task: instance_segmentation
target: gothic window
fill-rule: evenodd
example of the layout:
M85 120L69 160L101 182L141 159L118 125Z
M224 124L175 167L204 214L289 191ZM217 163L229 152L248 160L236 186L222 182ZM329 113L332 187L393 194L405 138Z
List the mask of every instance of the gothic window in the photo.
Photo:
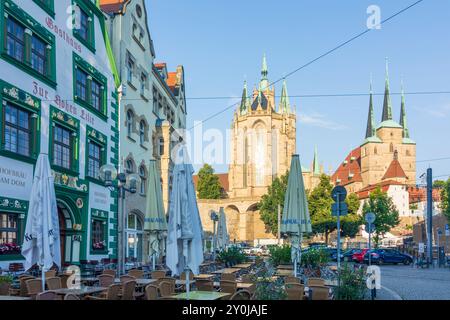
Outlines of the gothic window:
M392 143L390 145L390 152L393 153L394 151L394 147Z
M143 145L145 141L145 122L142 120L140 123L139 138L140 136L140 144Z
M245 135L244 142L243 162L243 187L247 187L247 175L248 157L248 139Z
M147 178L145 167L142 164L139 169L139 175L141 180L140 187L140 193L141 195L145 195L146 194Z
M256 140L254 151L255 175L255 186L264 186L265 168L266 151L265 140L265 136L264 129L261 125L255 128Z
M378 154L377 149L377 147L375 147L374 150L374 154Z
M406 156L411 156L410 150L408 148L406 151Z
M133 116L133 112L130 110L128 110L127 113L126 123L127 129L127 133L128 137L131 137L132 131Z
M128 173L129 174L134 172L134 165L133 160L129 159L128 159L125 164L126 169L126 173Z

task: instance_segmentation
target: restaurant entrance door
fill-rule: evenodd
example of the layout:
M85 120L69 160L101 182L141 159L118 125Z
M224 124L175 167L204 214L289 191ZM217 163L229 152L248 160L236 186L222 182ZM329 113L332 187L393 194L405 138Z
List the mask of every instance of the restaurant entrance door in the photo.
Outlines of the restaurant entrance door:
M70 207L67 203L61 200L57 200L57 204L60 228L61 256L61 266L67 266L73 264L79 264L80 260L80 256L81 244L82 236L80 231L76 230L76 222L74 217L73 212Z

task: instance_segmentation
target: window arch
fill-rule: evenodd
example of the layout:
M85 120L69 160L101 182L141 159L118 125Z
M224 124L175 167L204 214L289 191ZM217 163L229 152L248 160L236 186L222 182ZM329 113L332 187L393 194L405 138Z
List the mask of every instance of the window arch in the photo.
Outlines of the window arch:
M145 133L146 125L143 119L142 121L141 119L139 127L139 132L140 144L143 145L145 141Z
M127 134L130 138L132 133L132 128L134 117L134 115L132 111L130 110L128 110L126 116L126 120Z
M125 163L125 168L127 173L134 173L134 163L132 159L127 159Z
M390 152L393 153L394 151L394 147L393 143L390 143Z
M139 168L139 175L141 180L140 187L140 193L141 195L145 195L146 194L147 182L147 173L145 168L144 165L141 165Z
M376 146L374 149L374 154L378 154L378 151Z

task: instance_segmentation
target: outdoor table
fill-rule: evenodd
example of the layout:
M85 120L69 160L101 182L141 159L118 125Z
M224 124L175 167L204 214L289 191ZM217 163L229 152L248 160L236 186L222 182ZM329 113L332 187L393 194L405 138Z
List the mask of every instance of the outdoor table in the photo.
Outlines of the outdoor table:
M218 292L210 291L212 292L206 291L193 291L189 293L189 297L188 298L186 291L185 293L181 293L172 297L181 300L220 300L224 298L228 297L232 294Z
M100 280L96 277L81 277L80 281L83 283L85 283L91 286L92 285L98 282Z
M238 290L243 289L248 290L252 289L255 285L254 283L237 282L237 287L236 287ZM220 288L220 282L214 282L214 287L219 288Z
M284 277L289 276L293 276L293 270L289 270L281 269L279 270L277 270L275 274L277 276Z
M138 286L148 286L146 285L152 284L158 282L158 279L135 279L137 287ZM115 283L121 283L120 278L116 278L115 281Z
M186 286L186 280L182 279L177 279L176 281L176 285L179 286ZM189 282L191 287L194 283L195 284L196 281L195 280L190 280Z
M224 268L226 269L217 270L210 273L218 275L220 274L227 273L236 273L240 271L242 269L240 268Z
M215 276L212 274L201 274L197 275L194 275L194 279L199 280L209 280L213 278Z
M250 263L241 263L243 264L238 264L234 266L230 267L232 268L234 268L247 269L249 268L253 265Z
M73 294L78 296L82 296L94 294L103 292L104 291L108 290L108 288L104 287L83 286L82 285L80 289L73 289L65 288L53 290L52 291L59 295Z
M30 297L11 296L2 296L4 295L0 296L0 301L21 301L32 300L32 298Z

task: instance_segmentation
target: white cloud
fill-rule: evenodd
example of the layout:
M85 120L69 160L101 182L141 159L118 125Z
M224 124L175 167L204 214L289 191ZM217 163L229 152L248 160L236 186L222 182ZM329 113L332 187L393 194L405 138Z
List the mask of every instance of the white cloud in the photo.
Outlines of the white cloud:
M297 117L301 124L302 123L308 125L319 127L326 129L333 130L343 130L348 128L348 127L342 124L326 119L326 116L322 114L316 113L311 114L299 113Z

